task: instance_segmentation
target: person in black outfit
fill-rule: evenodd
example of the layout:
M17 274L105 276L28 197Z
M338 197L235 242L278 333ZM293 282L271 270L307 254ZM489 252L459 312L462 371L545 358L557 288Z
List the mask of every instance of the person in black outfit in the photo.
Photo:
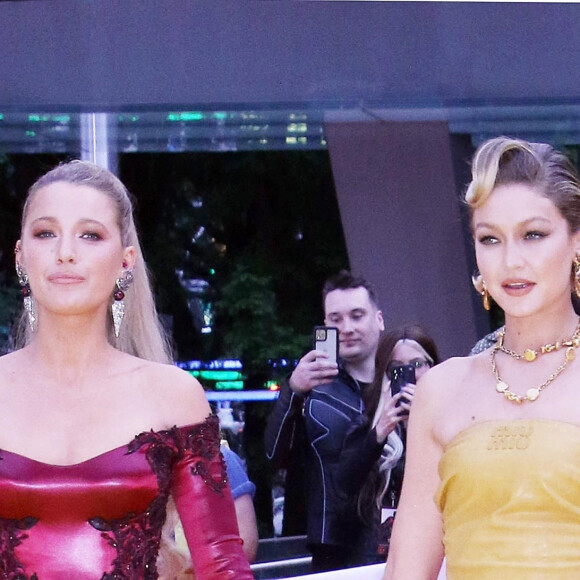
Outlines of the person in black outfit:
M307 494L307 531L308 545L313 557L312 563L313 571L326 571L376 562L376 540L356 512L356 494L352 494L341 484L340 473L348 467L343 464L344 457L369 457L370 466L380 457L387 436L403 418L404 406L396 407L396 397L388 402L377 424L373 427L367 424L347 454L344 448L345 437L354 420L364 413L363 393L373 380L375 373L375 354L384 323L373 290L366 281L343 271L326 283L323 289L325 324L339 328L339 365L331 363L323 351L310 351L301 359L288 381L284 382L266 428L265 439L268 457L278 465L284 465L294 453L301 453L299 434L303 431L306 456L304 468Z
M379 460L369 463L369 458L359 455L345 460L346 469L341 472L342 485L350 489L352 494L358 491L357 510L359 515L375 533L378 540L378 552L384 560L388 551L392 526L401 491L405 459L406 435L406 421L401 421L388 436ZM375 425L383 411L387 401L391 396L391 381L394 370L404 365L412 366L417 381L433 366L441 362L434 339L417 324L408 324L395 329L384 335L379 342L376 357L376 372L374 381L364 394L365 412L353 422L346 436L344 447L346 455L350 450L356 450L356 441L368 431L369 425ZM408 384L401 388L405 395L402 400L411 405L415 388L415 384Z

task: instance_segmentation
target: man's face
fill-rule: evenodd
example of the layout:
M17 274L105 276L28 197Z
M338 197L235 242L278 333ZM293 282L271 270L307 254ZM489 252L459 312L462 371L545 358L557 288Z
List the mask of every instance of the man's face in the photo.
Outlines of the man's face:
M339 356L348 364L365 362L368 358L374 358L379 341L380 333L384 328L382 314L371 301L366 288L360 287L349 289L337 289L328 293L325 300L325 325L339 327Z

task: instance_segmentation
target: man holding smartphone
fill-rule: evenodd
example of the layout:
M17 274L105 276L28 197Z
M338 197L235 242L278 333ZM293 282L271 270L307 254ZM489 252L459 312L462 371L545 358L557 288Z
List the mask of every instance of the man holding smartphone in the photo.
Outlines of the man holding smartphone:
M324 571L371 563L372 542L356 515L356 498L345 496L338 485L344 438L353 421L364 412L363 393L373 380L375 373L375 356L381 333L384 329L383 317L371 286L363 279L343 271L324 283L323 300L326 325L338 328L340 360L338 364L330 360L327 352L313 349L301 359L289 379L284 383L267 425L265 438L268 457L279 465L288 468L287 491L292 486L289 461L305 450L305 471L307 499L307 530L308 544L313 556L313 571ZM388 419L356 440L357 450L350 450L349 456L365 455L379 458L385 437L397 421L395 411L390 425Z

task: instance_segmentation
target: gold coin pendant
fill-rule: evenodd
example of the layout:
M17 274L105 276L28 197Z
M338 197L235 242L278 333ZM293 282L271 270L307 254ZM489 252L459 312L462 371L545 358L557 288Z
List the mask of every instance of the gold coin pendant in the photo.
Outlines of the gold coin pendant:
M531 388L526 391L526 398L531 401L535 401L539 396L540 392L538 388Z
M499 381L496 385L496 391L500 393L504 393L508 390L508 386L505 382L501 381Z
M529 362L533 362L537 357L536 352L530 349L525 349L523 357L524 355L525 360Z

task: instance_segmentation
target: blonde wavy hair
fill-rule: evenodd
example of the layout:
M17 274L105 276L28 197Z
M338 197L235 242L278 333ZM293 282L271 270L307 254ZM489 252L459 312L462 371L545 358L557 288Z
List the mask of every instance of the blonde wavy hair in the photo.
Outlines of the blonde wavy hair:
M472 162L472 180L466 191L465 200L471 211L483 205L497 186L516 183L528 185L553 202L568 223L570 232L575 233L580 229L580 182L577 171L567 156L549 144L528 142L523 140L502 136L485 141L477 149Z
M109 171L86 161L74 160L59 165L39 178L30 188L23 209L21 224L24 224L31 204L39 191L50 184L62 182L80 186L87 186L97 190L108 196L113 201L117 214L117 221L121 235L121 242L124 247L131 246L135 247L135 263L133 271L133 282L125 293L125 314L119 337L115 337L112 322L112 316L107 317L107 336L110 343L119 350L143 359L172 365L173 359L169 341L159 319L150 282L150 276L142 252L133 216L133 204L130 194L122 182ZM173 538L173 530L178 519L174 503L171 498L167 507L167 517L162 533L158 564L161 580L184 580L192 577L190 556L178 549ZM15 348L22 348L33 338L24 311L18 323L15 339ZM111 290L111 305L114 289L112 285Z

